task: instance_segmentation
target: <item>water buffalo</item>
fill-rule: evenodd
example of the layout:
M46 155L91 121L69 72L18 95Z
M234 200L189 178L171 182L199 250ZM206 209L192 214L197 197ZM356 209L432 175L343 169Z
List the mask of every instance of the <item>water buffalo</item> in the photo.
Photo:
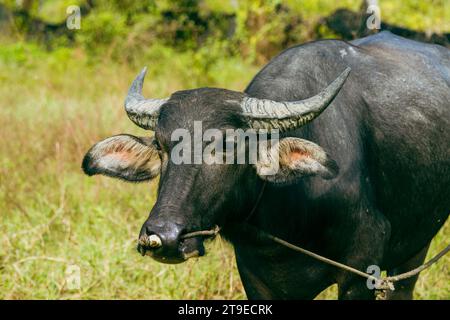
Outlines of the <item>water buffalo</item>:
M167 99L145 99L141 94L144 72L133 82L124 105L130 119L142 128L155 131L154 137L114 136L95 144L85 156L82 166L87 175L102 174L129 181L145 181L160 175L157 200L139 234L152 239L148 245L140 245L138 250L162 262L175 263L204 254L203 237L184 239L183 234L220 225L221 233L234 247L239 271L248 299L311 299L330 285L338 283L339 299L374 299L374 293L366 284L366 280L274 243L260 240L248 231L250 225L322 255L362 270L373 264L393 275L412 269L423 262L431 240L447 219L450 207L450 51L442 46L419 43L384 32L350 42L335 40L318 41L290 48L276 57L255 76L244 93L214 88L204 88L177 92ZM193 134L194 121L202 121L203 128L280 129L279 170L275 175L261 175L256 164L174 164L171 160L171 151L176 143L170 135L180 127ZM411 298L417 277L397 283L396 290L388 293L390 299Z

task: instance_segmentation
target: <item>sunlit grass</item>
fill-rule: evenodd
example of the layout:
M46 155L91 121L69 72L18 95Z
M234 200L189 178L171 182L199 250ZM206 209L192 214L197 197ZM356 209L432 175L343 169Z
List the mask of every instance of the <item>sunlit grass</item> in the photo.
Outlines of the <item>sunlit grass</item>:
M110 135L125 132L143 135L148 133L134 126L127 118L122 106L124 95L131 80L138 71L116 65L95 67L86 65L83 59L77 61L71 57L63 61L67 67L58 69L51 66L51 61L25 61L26 68L10 63L0 67L2 107L0 111L0 130L2 141L0 145L0 209L2 213L0 228L0 298L11 299L33 298L52 299L82 298L129 299L210 299L217 298L238 299L244 297L230 246L219 239L209 245L209 257L175 266L162 265L138 254L135 248L137 235L155 199L155 184L127 184L102 177L90 178L82 174L80 167L82 157L92 143ZM166 95L185 86L194 86L203 80L194 77L190 83L184 78L169 77L169 69L148 78L145 90L160 95ZM81 271L81 290L68 290L66 271L70 265L79 266ZM250 79L253 66L240 70L235 68L231 86L241 91ZM172 65L172 75L185 72Z

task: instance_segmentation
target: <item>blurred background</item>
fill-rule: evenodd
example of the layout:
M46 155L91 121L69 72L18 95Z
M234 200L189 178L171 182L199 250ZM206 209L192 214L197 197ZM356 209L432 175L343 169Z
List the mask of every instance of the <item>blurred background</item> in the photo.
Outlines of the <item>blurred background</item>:
M135 249L138 232L155 200L156 184L128 184L103 177L86 178L80 169L81 159L91 145L101 139L119 133L146 134L128 120L122 106L129 84L144 65L150 66L143 94L154 97L165 97L178 90L206 86L213 86L242 91L260 68L280 51L297 44L322 38L338 38L349 40L377 32L368 28L368 21L376 12L367 12L368 5L378 4L380 20L379 27L407 37L450 47L450 0L385 0L373 1L351 0L247 0L167 0L145 1L117 0L0 0L0 299L240 299L245 297L236 269L231 246L219 238L209 245L207 257L174 266L162 265L138 254ZM416 299L450 299L450 257L446 257L421 275L415 294ZM448 221L432 243L429 258L445 247L450 237L450 225ZM318 299L336 299L336 287L330 287Z

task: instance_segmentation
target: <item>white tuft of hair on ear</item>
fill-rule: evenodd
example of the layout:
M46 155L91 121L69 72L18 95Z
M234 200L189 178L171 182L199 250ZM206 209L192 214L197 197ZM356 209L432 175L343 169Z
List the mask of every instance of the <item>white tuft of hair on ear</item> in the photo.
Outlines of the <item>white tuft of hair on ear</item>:
M151 143L147 143L145 138L140 138L129 135L118 135L106 139L94 145L85 156L82 167L85 173L89 175L101 174L130 181L143 181L148 180L156 176L159 172L161 165L158 152Z
M310 141L298 138L289 137L282 139L277 143L272 146L267 154L266 160L258 162L256 167L258 175L265 180L282 184L292 183L303 177L312 176L319 176L325 179L333 179L338 173L338 167L335 161L318 145ZM271 174L267 174L268 168L272 169ZM279 168L274 173L273 168Z

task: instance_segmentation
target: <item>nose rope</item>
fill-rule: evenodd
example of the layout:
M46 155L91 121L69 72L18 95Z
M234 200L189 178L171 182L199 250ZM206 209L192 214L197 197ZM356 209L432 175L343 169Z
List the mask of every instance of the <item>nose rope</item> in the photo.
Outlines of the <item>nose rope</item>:
M378 292L378 298L383 300L386 299L386 294L388 290L395 291L394 283L411 277L417 275L437 262L441 258L450 251L450 244L427 262L416 268L407 272L393 276L377 278L373 275L368 273L338 262L320 255L288 242L282 239L265 232L247 223L256 211L265 189L266 182L264 182L259 195L251 212L244 221L244 224L256 230L259 239L268 239L292 250L302 253L320 261L349 272L362 277L375 281L375 287ZM214 237L219 233L220 228L217 224L212 230L206 230L196 231L184 234L180 237L182 240L200 236L207 237ZM143 236L138 242L142 245L150 245L150 237ZM159 242L155 247L161 245ZM145 254L145 249L143 254Z
M378 278L371 274L364 272L352 267L325 257L300 247L253 227L256 229L260 238L265 238L273 241L292 250L302 253L320 261L354 274L368 279L374 282L377 296L377 299L381 300L385 300L387 296L386 294L388 290L393 291L395 290L394 283L417 275L437 262L441 258L450 251L450 245L448 245L430 260L416 268L409 271L394 276L380 277Z
M220 227L217 225L216 224L214 228L210 230L206 230L196 231L184 234L180 237L180 238L184 240L185 239L191 238L199 236L203 236L210 237L216 236L219 232L220 231Z
M386 294L388 290L395 291L394 283L414 276L436 263L439 259L450 251L450 244L427 262L416 268L407 272L394 276L377 278L375 276L338 262L320 255L288 242L263 231L249 224L248 222L256 210L260 202L266 186L266 182L264 182L255 204L247 217L244 221L245 224L251 228L256 229L259 239L265 238L297 252L302 253L320 261L354 274L366 278L375 282L375 288L377 291L377 298L382 300L386 299ZM215 236L221 229L216 225L214 229L193 232L185 234L180 238L184 239L199 236Z
M220 228L217 224L213 229L209 230L204 230L191 232L185 234L180 237L182 240L199 236L212 237L217 235L220 231ZM244 221L245 223L248 222L253 215L257 208L262 198L267 182L265 180L258 195L258 196L252 209L249 214Z
M213 237L217 235L220 231L220 227L216 224L213 229L196 231L184 234L180 236L180 239L183 240L200 236L205 237ZM160 238L156 235L152 235L148 236L144 235L140 237L138 242L140 246L154 248L154 249L158 248L162 246L162 242ZM262 186L258 196L253 207L248 216L244 219L244 223L248 222L248 220L252 217L258 206L262 198L267 182L264 182Z

